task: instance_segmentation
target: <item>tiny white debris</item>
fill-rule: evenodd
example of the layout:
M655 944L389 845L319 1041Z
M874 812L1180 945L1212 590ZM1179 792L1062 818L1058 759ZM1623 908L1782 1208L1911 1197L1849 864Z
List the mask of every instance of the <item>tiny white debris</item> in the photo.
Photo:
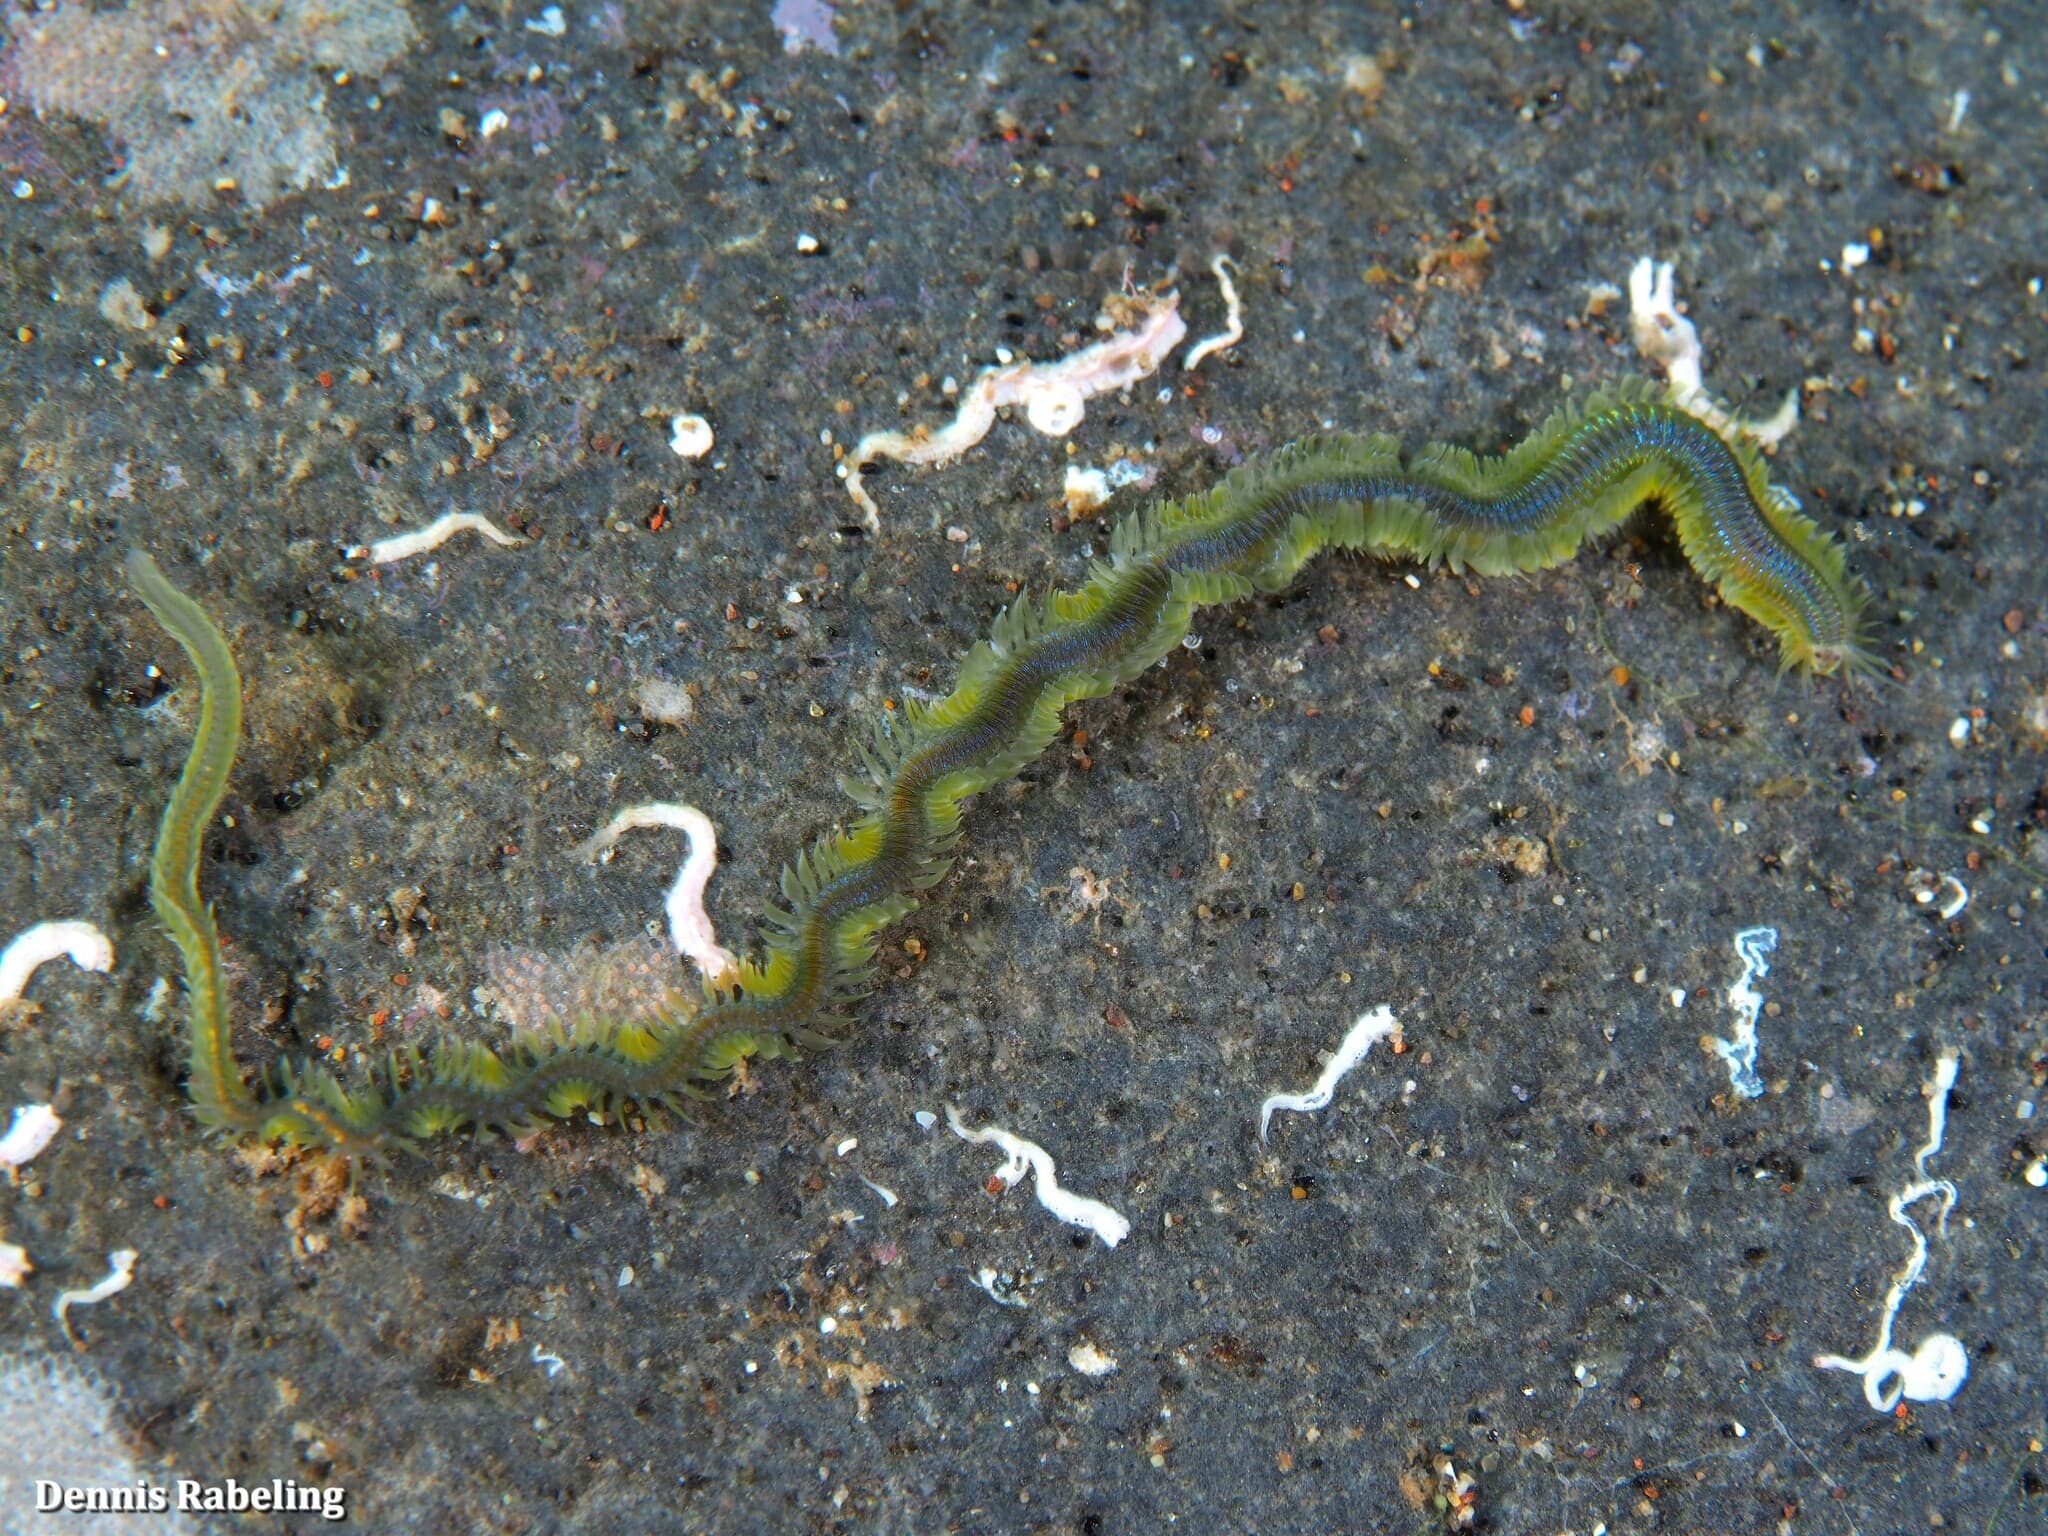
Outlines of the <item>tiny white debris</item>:
M1861 1360L1830 1354L1814 1356L1815 1368L1846 1371L1862 1377L1866 1400L1874 1411L1887 1415L1902 1401L1946 1401L1954 1396L1968 1376L1968 1358L1965 1346L1955 1336L1940 1332L1927 1336L1910 1355L1892 1345L1892 1329L1906 1295L1921 1279L1929 1252L1926 1237L1907 1211L1912 1204L1935 1195L1942 1198L1936 1228L1945 1237L1947 1220L1957 1200L1957 1188L1950 1180L1926 1178L1926 1162L1940 1151L1944 1139L1948 1096L1957 1078L1959 1058L1952 1049L1938 1055L1935 1076L1925 1089L1929 1102L1929 1139L1914 1153L1917 1178L1888 1201L1889 1219L1908 1230L1913 1247L1907 1263L1894 1278L1882 1310L1877 1342Z
M1669 993L1669 998L1671 1005L1674 1009L1681 1009L1685 1004L1687 995L1683 987L1672 987Z
M695 720L695 700L685 685L666 678L650 677L638 682L633 696L645 719L677 727L686 726Z
M537 19L529 19L524 22L524 30L545 36L560 37L566 34L567 23L561 6L551 5L544 8Z
M1737 932L1732 943L1743 966L1742 974L1726 990L1727 1005L1737 1018L1733 1040L1704 1036L1702 1045L1727 1064L1733 1090L1740 1098L1760 1097L1765 1088L1755 1069L1758 1050L1757 1022L1764 1000L1751 983L1769 975L1768 954L1777 947L1778 932L1772 927L1756 927Z
M714 432L708 420L703 415L684 413L671 417L671 436L669 444L672 452L684 459L696 459L708 452L714 446Z
M1871 254L1871 247L1866 243L1851 242L1843 245L1840 256L1840 268L1845 273L1852 272L1867 264Z
M82 969L103 973L111 967L113 956L111 943L103 932L91 924L80 921L55 921L39 923L22 932L0 952L0 1007L18 1001L35 970L51 960L67 956Z
M22 1283L34 1268L25 1250L19 1245L6 1241L0 1241L0 1288L19 1289Z
M946 1111L949 1125L957 1136L972 1142L996 1145L1007 1157L994 1176L1006 1185L1015 1186L1028 1172L1034 1175L1039 1203L1062 1222L1088 1229L1112 1249L1130 1233L1130 1223L1106 1203L1065 1190L1058 1181L1055 1161L1043 1147L994 1124L970 1130L957 1107L948 1104Z
M483 515L465 512L451 512L412 532L388 537L369 544L349 546L345 551L346 558L366 560L372 566L394 563L435 549L462 532L475 531L500 547L520 548L528 541L508 534Z
M481 137L488 139L509 126L509 117L503 110L494 108L484 113L479 122L479 132Z
M1319 1111L1330 1104L1337 1083L1363 1059L1373 1044L1385 1038L1400 1039L1401 1026L1389 1006L1382 1005L1358 1016L1325 1064L1314 1086L1306 1094L1276 1093L1266 1097L1261 1106L1259 1132L1261 1142L1266 1139L1271 1116L1279 1109L1306 1113Z
M617 1287L622 1289L630 1287L635 1283L636 1273L634 1267L630 1264L622 1266L617 1278Z
M841 1140L835 1147L835 1155L842 1159L858 1148L859 1142L858 1137L848 1137Z
M829 1336L836 1333L839 1325L835 1317L827 1315L820 1318L818 1322L818 1330L821 1335Z
M156 323L130 279L124 276L109 283L102 292L98 304L99 315L111 324L138 332L150 330Z
M566 1361L557 1354L543 1349L537 1342L532 1349L530 1357L532 1362L545 1368L547 1376L551 1379L559 1374L566 1366Z
M1944 875L1939 888L1940 903L1937 909L1938 915L1945 921L1953 920L1967 907L1972 893L1954 875Z
M1969 109L1971 102L1971 92L1967 89L1958 89L1954 94L1950 111L1945 124L1945 131L1955 133L1960 127Z
M1971 736L1972 726L1968 717L1959 715L1952 722L1948 732L1948 738L1952 747L1959 749L1967 744Z
M1231 261L1226 255L1218 254L1212 260L1210 269L1217 280L1226 305L1226 324L1224 330L1202 340L1189 348L1183 359L1183 371L1193 371L1206 357L1233 347L1244 335L1240 298L1230 274Z
M872 1180L863 1177L862 1182L882 1200L886 1208L893 1209L899 1202L899 1198L894 1191Z
M1069 517L1079 518L1091 514L1105 504L1113 491L1108 475L1102 469L1069 465L1065 472L1063 498Z
M68 1312L73 1306L96 1305L128 1289L139 1254L136 1250L125 1248L108 1253L109 1273L91 1288L66 1290L59 1295L53 1305L53 1315L73 1343L79 1342L68 1321Z
M920 1110L913 1113L913 1120L923 1129L928 1131L934 1128L937 1122L937 1116L934 1112L927 1110Z
M1138 300L1139 323L1052 363L1038 364L1027 360L984 370L962 394L955 421L941 428L875 432L863 437L850 452L844 465L846 489L863 512L868 529L879 533L879 507L862 485L862 469L883 458L911 464L944 465L984 439L1000 407L1022 405L1033 428L1049 436L1066 436L1083 418L1087 399L1120 390L1152 374L1187 334L1176 291L1161 298Z
M430 1186L433 1192L447 1198L476 1205L480 1210L489 1208L495 1197L489 1190L480 1192L473 1189L454 1173L444 1173Z
M1093 1342L1085 1339L1071 1347L1067 1355L1069 1366L1082 1375L1098 1378L1117 1371L1119 1367L1117 1358L1104 1352Z
M1007 1278L991 1267L983 1266L972 1277L973 1283L1001 1306L1023 1308L1029 1304L1017 1294Z
M1770 450L1796 429L1799 413L1799 392L1791 390L1777 412L1759 423L1740 418L1722 404L1703 385L1703 354L1695 327L1676 309L1672 265L1644 256L1631 270L1629 284L1633 341L1639 353L1665 372L1674 402L1716 428L1748 439Z
M816 237L808 233L799 233L795 242L795 248L799 254L815 254L820 248L820 243Z
M666 827L683 831L689 843L686 858L665 902L672 942L678 953L696 965L708 983L717 984L739 969L737 957L718 944L714 925L703 905L704 891L718 863L716 831L708 817L692 805L669 802L650 802L621 809L602 829L572 851L575 856L593 861L604 860L623 833L637 828Z
M45 1150L62 1126L62 1122L49 1103L18 1106L14 1111L8 1130L0 1139L0 1165L11 1172L28 1163Z
M2027 1184L2037 1189L2048 1187L2048 1153L2037 1157L2026 1166L2023 1176Z
M1478 1484L1473 1474L1459 1472L1449 1456L1441 1455L1435 1461L1441 1488L1439 1496L1445 1507L1445 1528L1454 1531L1468 1531L1476 1528L1478 1517Z

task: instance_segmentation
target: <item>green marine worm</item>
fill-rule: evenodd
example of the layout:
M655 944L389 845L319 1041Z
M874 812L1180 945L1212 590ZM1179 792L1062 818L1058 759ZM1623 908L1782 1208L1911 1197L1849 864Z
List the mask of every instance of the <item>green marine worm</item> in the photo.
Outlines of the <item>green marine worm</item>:
M1841 547L1772 486L1756 453L1638 382L1558 413L1498 459L1434 443L1406 456L1392 437L1323 436L1296 444L1200 493L1123 519L1081 590L1013 604L966 656L953 691L880 733L841 782L861 811L845 829L820 837L784 869L765 952L691 998L675 992L646 1017L518 1036L502 1051L459 1041L399 1054L353 1085L316 1064L283 1061L252 1089L230 1051L216 930L195 883L202 834L221 798L240 729L239 680L221 632L143 553L129 557L129 582L198 669L202 698L196 740L164 815L151 870L151 901L183 957L189 997L188 1091L200 1122L238 1136L274 1137L368 1157L458 1128L518 1134L584 1109L702 1097L740 1062L820 1047L872 983L878 933L908 915L950 868L966 799L1011 777L1051 743L1066 705L1110 693L1178 645L1196 608L1284 589L1311 556L1332 547L1495 575L1553 567L1647 502L1669 512L1688 560L1727 600L1776 635L1783 665L1825 674L1869 664L1860 647L1864 591L1846 572Z

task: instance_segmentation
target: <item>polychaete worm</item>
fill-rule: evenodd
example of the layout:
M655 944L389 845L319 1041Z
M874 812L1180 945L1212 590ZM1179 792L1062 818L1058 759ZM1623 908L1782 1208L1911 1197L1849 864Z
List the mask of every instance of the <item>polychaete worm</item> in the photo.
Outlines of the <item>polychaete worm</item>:
M966 656L951 694L931 704L909 704L840 781L860 809L845 829L819 837L784 868L764 950L694 997L677 989L647 1015L520 1035L501 1050L462 1041L400 1052L351 1083L316 1063L283 1060L250 1085L230 1050L216 926L196 890L201 837L223 794L240 730L239 679L221 631L140 552L129 556L129 583L196 666L202 699L194 743L164 814L151 868L151 901L185 962L189 1095L200 1122L233 1135L283 1139L370 1157L460 1128L518 1135L584 1110L703 1097L741 1062L823 1047L873 981L877 935L912 912L951 866L966 800L1015 774L1051 743L1066 705L1105 695L1180 643L1197 608L1284 589L1311 557L1331 547L1497 575L1553 567L1647 502L1669 513L1686 557L1723 598L1776 636L1783 666L1826 674L1869 665L1860 643L1865 591L1847 572L1840 545L1769 483L1760 457L1646 385L1635 381L1559 412L1504 456L1486 458L1440 443L1405 454L1393 437L1332 435L1301 441L1189 498L1157 504L1120 522L1081 589L1014 603Z

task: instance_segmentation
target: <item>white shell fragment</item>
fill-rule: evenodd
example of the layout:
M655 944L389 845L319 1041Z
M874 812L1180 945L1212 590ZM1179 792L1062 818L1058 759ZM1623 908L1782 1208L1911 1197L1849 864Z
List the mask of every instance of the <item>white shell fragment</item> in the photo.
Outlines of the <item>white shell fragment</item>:
M1945 921L1951 921L1958 917L1967 906L1971 898L1970 890L1953 875L1944 875L1939 888L1940 904L1937 908L1938 915Z
M694 460L708 452L714 444L714 434L710 422L701 415L685 413L673 416L670 423L671 431L669 447L678 457Z

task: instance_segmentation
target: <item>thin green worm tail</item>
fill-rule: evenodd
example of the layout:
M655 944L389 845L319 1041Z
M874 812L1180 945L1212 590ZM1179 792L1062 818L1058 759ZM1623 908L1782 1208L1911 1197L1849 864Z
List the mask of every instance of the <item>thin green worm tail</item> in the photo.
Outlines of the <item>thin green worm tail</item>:
M224 635L197 603L169 582L149 553L131 549L124 564L130 586L193 663L200 683L199 718L188 757L162 817L150 869L150 898L157 916L181 954L187 991L187 1094L202 1125L237 1135L282 1138L373 1158L403 1139L382 1125L386 1094L374 1090L354 1094L323 1068L307 1063L281 1062L276 1090L252 1094L233 1055L218 932L211 910L199 897L197 875L206 830L222 798L242 730L240 678Z
M742 963L737 984L668 1000L648 1017L517 1039L502 1051L451 1041L427 1057L411 1052L353 1091L318 1065L282 1063L257 1099L244 1090L228 1047L215 930L194 885L202 829L219 799L238 730L237 677L218 630L142 556L130 557L130 579L200 670L203 708L191 757L167 810L152 871L152 899L184 956L192 998L191 1095L208 1123L370 1155L460 1127L517 1132L594 1107L702 1096L745 1058L787 1056L817 1045L873 983L877 935L912 912L952 865L965 800L1013 776L1054 740L1065 705L1106 694L1152 665L1185 637L1195 609L1285 587L1312 556L1331 547L1497 574L1553 567L1648 501L1670 513L1687 557L1725 600L1776 635L1784 664L1824 673L1859 664L1864 591L1846 571L1840 547L1769 484L1760 459L1639 382L1560 411L1521 444L1497 459L1436 443L1406 455L1394 438L1333 435L1295 444L1206 491L1123 519L1081 590L1014 604L967 654L949 696L890 715L842 783L861 813L786 865L764 953Z
M240 1131L257 1129L261 1114L233 1059L218 934L211 910L198 896L197 873L206 830L223 796L241 732L240 679L224 636L193 600L171 584L148 553L134 549L125 559L128 582L167 633L185 650L200 678L200 715L189 755L164 810L150 868L150 896L155 913L182 955L188 999L188 1092L200 1121L210 1127Z

